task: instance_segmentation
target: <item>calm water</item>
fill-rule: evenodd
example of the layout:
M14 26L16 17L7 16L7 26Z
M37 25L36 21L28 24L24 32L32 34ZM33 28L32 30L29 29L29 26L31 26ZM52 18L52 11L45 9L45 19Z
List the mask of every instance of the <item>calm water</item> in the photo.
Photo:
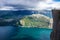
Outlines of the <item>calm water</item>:
M19 31L16 31L16 27L13 27L13 26L5 26L5 27L0 27L0 39L6 37L7 38L8 36L11 36L13 40L50 40L50 33L51 33L52 29L42 29L42 28L21 28L20 26L17 30ZM13 36L15 34L16 36ZM17 33L17 35L15 33ZM13 37L12 36L13 36Z
M11 26L0 26L0 40L2 40L9 39L15 35L16 35L17 31L17 27Z
M16 35L13 39L19 40L17 39L22 40L50 40L50 34L52 30L53 29L48 29L36 28L20 28L18 33L17 36Z

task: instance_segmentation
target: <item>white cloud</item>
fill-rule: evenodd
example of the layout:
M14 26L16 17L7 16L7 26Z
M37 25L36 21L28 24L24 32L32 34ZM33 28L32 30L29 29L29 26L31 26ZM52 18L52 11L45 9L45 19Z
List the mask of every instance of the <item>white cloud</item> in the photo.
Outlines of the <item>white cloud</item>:
M60 9L60 2L56 2L52 0L47 0L37 3L37 6L34 8L40 10L45 10L45 9L49 10L54 9Z
M40 9L46 9L50 7L50 4L42 2L39 2L35 8L38 9L42 10Z
M14 4L21 5L32 7L31 10L32 8L35 9L39 10L50 9L55 9L53 8L59 9L60 7L60 2L56 2L52 0L0 0L0 6L4 6L6 4L12 4L16 5ZM28 9L30 9L29 7Z
M0 10L12 10L16 11L18 10L13 7L9 6L2 6L1 8L0 6Z
M51 4L51 7L56 9L60 9L60 2L53 2L55 3Z
M43 0L0 0L0 4L2 5L9 4L18 4L16 5L20 4L18 5L24 5L34 7L36 5L37 5L38 2Z

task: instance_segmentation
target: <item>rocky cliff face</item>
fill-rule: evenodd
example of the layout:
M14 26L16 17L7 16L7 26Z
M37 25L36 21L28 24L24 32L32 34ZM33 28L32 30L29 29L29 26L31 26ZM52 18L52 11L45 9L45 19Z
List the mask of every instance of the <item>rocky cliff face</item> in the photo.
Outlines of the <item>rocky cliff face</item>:
M60 10L54 10L52 11L53 17L53 30L51 34L51 40L60 40Z

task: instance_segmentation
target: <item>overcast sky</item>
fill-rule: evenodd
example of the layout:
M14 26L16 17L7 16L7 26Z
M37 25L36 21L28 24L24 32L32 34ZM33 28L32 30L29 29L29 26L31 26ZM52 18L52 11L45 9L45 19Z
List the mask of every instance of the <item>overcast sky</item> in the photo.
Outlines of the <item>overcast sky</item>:
M4 6L6 4L10 4L19 5L23 5L31 7L34 7L36 9L42 9L40 10L45 9L51 9L56 8L60 8L60 1L58 0L0 0L0 6Z

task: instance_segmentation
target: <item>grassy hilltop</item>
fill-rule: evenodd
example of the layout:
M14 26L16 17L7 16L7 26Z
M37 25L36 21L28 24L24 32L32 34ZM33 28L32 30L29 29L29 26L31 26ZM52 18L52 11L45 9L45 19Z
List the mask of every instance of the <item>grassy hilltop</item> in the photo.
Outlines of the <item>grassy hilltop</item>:
M22 25L22 27L33 27L46 28L50 28L48 27L49 25L49 21L51 20L45 17L37 14L33 14L35 15L31 15L23 17L20 21L20 22Z

